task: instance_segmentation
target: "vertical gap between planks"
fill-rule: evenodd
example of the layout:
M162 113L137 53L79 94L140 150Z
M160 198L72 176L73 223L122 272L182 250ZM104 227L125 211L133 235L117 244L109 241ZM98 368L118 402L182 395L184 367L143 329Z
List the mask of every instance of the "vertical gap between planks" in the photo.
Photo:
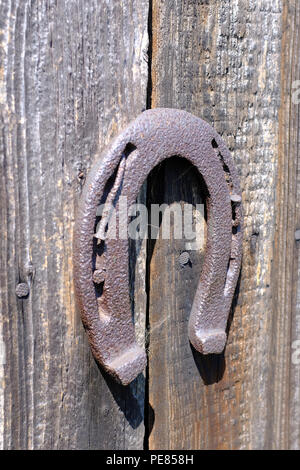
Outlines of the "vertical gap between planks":
M150 258L149 260L150 247L149 243L150 237L150 222L148 219L148 237L146 249L146 277L145 281L146 299L145 337L145 345L147 356L147 363L145 375L145 389L144 412L144 425L145 429L144 442L144 450L149 450L149 357L148 353L149 351L150 333L149 312L150 278ZM152 43L153 39L152 22L152 18L153 0L149 0L148 21L148 71L147 94L147 99L146 108L151 110L152 104ZM146 196L146 203L148 208L148 203L150 199L151 177L148 177L147 181Z

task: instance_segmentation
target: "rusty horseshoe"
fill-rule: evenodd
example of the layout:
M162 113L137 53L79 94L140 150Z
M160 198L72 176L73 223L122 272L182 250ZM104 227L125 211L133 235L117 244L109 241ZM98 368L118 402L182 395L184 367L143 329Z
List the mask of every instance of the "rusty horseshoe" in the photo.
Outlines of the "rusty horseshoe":
M190 315L188 330L189 338L195 349L204 354L221 353L225 347L227 321L240 270L242 254L242 200L237 172L229 152L220 137L211 126L199 118L181 110L157 108L143 112L117 137L95 162L87 178L81 197L75 224L74 239L74 265L75 287L82 318L94 357L115 379L127 386L146 366L146 353L136 342L129 295L128 238L98 240L94 237L98 204L110 200L117 209L121 195L127 196L128 206L135 202L142 184L152 169L165 159L176 155L189 160L200 172L207 186L207 236L205 260ZM108 220L103 215L99 222L107 226Z

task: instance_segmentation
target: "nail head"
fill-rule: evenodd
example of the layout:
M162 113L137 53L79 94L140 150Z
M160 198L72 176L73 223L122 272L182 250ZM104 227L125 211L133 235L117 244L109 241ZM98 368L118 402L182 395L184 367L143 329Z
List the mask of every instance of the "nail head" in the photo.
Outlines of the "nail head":
M236 203L240 203L242 200L241 196L236 194L232 194L231 197L231 201Z
M190 258L190 257L188 252L183 252L180 254L179 261L180 265L185 265L189 262Z
M16 295L20 298L26 297L29 293L29 289L28 284L24 283L19 283L16 287Z

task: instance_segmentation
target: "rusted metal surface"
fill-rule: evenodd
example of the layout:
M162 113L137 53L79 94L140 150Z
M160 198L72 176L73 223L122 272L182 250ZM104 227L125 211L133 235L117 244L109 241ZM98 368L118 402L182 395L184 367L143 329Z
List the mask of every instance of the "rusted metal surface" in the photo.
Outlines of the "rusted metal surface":
M207 242L205 260L190 316L188 332L190 341L197 350L204 354L221 353L225 346L227 320L240 269L242 254L242 217L241 196L238 177L229 152L218 134L204 121L184 111L160 108L146 111L128 126L97 159L88 176L80 201L74 235L74 263L75 285L83 323L87 331L94 358L123 385L129 384L146 366L146 352L136 343L129 294L128 239L107 239L97 244L94 238L97 208L100 203L110 201L115 205L117 215L120 196L126 196L128 207L135 202L141 186L152 169L165 159L176 155L187 159L198 169L205 181L209 195L207 201ZM100 225L105 226L109 219L103 216Z

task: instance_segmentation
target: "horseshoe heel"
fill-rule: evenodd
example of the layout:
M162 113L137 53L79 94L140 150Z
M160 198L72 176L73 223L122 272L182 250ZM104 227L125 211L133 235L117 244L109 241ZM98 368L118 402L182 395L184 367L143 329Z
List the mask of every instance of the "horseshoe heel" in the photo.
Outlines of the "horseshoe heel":
M220 353L225 348L227 320L240 269L242 254L242 217L241 196L238 177L229 152L218 134L204 121L184 111L158 108L144 112L125 129L97 159L89 174L81 196L74 232L74 265L75 287L82 318L95 359L122 384L127 385L146 367L146 352L136 343L129 294L128 249L128 237L107 238L97 242L95 231L97 208L101 202L110 202L116 209L116 227L119 234L122 195L126 196L128 207L135 202L142 184L152 169L165 159L176 155L189 160L198 170L204 179L208 190L207 209L207 242L205 258L190 317L188 329L189 338L194 347L203 354ZM102 215L100 225L103 229L111 224L109 215Z

